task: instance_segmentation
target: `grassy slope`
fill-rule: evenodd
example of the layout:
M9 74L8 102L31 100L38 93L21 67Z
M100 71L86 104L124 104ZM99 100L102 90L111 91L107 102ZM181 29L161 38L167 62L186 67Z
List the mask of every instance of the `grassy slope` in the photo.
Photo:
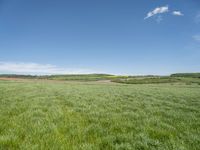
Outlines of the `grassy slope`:
M112 82L122 83L129 84L150 84L155 83L153 84L162 83L172 83L181 82L181 79L168 77L138 77L134 78L120 79L119 78L115 79L112 80Z
M155 84L144 85L103 84L85 83L66 83L30 82L26 83L20 82L4 81L0 81L0 149L80 149L133 149L144 150L155 149L170 150L174 149L185 150L199 150L200 140L200 85L185 85Z

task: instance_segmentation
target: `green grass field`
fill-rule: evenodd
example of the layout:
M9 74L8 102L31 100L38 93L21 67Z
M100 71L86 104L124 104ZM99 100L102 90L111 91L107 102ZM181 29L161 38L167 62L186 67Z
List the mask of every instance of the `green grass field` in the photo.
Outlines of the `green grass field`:
M0 81L0 150L24 149L28 150L49 149L90 150L116 150L180 150L200 150L200 85L195 83L189 84L182 83L141 84L100 83L94 82L72 82L36 81L32 80L24 81Z

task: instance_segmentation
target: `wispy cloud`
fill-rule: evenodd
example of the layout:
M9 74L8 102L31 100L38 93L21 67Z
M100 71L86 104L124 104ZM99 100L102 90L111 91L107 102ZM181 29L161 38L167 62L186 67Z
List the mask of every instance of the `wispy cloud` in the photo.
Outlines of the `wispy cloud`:
M156 19L156 22L159 23L163 20L162 16L158 16Z
M92 73L96 73L98 72L94 72L88 69L78 69L62 68L54 65L48 64L29 63L28 63L14 62L0 62L0 73L8 73L25 74L32 74L36 75L49 74L81 74Z
M164 6L162 7L158 7L156 8L152 11L148 12L148 13L144 19L147 19L155 15L165 13L169 11L169 7L168 6Z
M194 35L193 38L195 41L200 42L200 35Z
M184 16L184 14L180 11L173 11L172 14L176 16Z
M200 12L198 12L195 17L195 21L196 23L200 23Z

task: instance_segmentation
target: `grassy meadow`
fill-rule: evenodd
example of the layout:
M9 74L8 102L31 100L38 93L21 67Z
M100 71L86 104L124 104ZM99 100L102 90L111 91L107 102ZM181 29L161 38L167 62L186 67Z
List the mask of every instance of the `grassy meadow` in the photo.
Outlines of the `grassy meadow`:
M196 78L194 83L191 78L187 80L190 84L183 82L144 84L125 84L109 82L98 82L58 81L34 80L30 80L8 81L0 80L0 150L20 149L24 150L53 149L86 150L200 150L200 86Z

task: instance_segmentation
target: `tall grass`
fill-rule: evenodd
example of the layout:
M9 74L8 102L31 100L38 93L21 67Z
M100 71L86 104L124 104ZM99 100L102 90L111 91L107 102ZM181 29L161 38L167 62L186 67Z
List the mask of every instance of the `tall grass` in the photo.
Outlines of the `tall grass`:
M0 149L66 149L103 150L107 149L146 150L152 149L169 150L175 149L180 150L198 150L200 143L200 85L170 84L142 84L138 85L114 84L82 83L54 82L26 82L0 81Z

